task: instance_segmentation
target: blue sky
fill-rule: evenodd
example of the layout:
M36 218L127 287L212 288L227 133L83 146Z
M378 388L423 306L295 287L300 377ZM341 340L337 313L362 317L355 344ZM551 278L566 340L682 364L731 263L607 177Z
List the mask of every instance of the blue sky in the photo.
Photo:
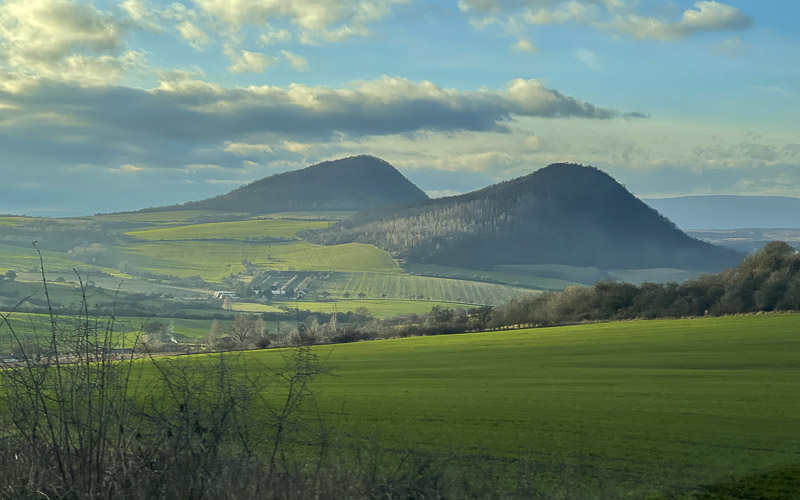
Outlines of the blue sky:
M94 213L176 203L215 195L261 177L342 156L365 153L383 157L433 196L463 192L527 173L556 161L574 161L602 167L642 198L694 194L800 195L800 35L794 27L800 8L794 1L542 0L185 0L178 2L151 0L6 0L0 3L0 170L0 212Z

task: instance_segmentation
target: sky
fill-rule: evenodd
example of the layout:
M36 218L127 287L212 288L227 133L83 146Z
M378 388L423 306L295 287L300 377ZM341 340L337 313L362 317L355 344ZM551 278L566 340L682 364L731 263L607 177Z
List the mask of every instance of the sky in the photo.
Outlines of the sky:
M0 0L0 213L72 215L125 210L190 201L222 193L259 178L345 156L371 154L387 160L433 197L465 192L564 161L595 165L613 176L638 196L650 198L704 194L800 195L800 32L796 28L800 5L796 0L745 1L621 0L88 0Z

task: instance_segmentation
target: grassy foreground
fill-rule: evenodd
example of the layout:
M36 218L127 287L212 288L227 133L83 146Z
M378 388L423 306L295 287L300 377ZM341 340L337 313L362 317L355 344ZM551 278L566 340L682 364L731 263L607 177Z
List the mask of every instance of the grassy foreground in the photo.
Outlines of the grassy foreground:
M705 319L626 322L542 329L403 339L320 347L319 352L336 374L317 383L319 403L333 427L353 440L375 443L388 448L436 451L448 456L482 457L488 466L502 468L522 459L534 473L537 489L582 497L591 493L636 498L669 495L683 496L697 488L780 469L800 462L800 314ZM264 350L249 355L270 365L278 352Z

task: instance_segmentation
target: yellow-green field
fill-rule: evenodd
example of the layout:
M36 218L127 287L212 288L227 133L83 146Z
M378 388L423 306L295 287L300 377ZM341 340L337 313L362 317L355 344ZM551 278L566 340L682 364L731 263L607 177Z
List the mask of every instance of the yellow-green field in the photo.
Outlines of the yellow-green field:
M143 240L154 240L158 241L173 240L232 239L242 240L267 237L284 238L294 238L298 231L310 229L317 229L326 227L331 223L326 221L306 220L257 219L240 221L197 224L162 228L147 228L140 230L128 232L127 234Z
M0 271L4 272L10 269L17 270L23 270L38 269L40 266L40 260L35 248L31 244L21 246L13 245L0 244ZM62 269L85 268L90 267L90 265L70 258L66 253L44 250L42 250L42 256L45 262L47 269ZM100 266L95 266L96 269L110 273L114 273L115 269L107 268Z
M332 313L336 311L342 313L355 310L362 307L367 309L372 316L379 318L408 314L428 314L434 306L439 306L452 309L461 308L467 309L475 306L467 304L450 302L392 299L383 299L361 300L357 299L341 300L326 302L290 301L275 304L284 304L288 307L315 312Z
M352 271L368 271L382 273L403 273L388 254L374 246L362 244L348 244L332 246L322 246L300 241L284 243L260 244L241 242L185 241L132 243L123 248L122 255L137 268L153 272L183 277L198 275L209 281L218 281L224 276L242 271L241 261L246 259L257 266L280 270Z

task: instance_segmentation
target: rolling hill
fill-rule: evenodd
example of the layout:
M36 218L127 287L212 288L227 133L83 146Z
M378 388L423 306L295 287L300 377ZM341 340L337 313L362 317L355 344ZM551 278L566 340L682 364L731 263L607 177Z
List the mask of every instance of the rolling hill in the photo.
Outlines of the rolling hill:
M595 168L559 162L525 176L459 196L424 201L411 205L364 212L329 228L303 233L309 241L325 244L356 242L373 244L408 262L437 264L486 270L497 265L524 264L560 264L629 269L667 267L697 269L717 269L735 264L741 259L741 254L688 237L670 221L634 196L607 174Z
M258 180L220 196L169 207L153 208L146 211L183 210L209 210L229 212L260 213L282 212L311 210L316 211L330 210L355 211L390 205L423 201L428 199L427 195L407 179L389 163L373 156L361 155L321 163L299 170L278 174Z

